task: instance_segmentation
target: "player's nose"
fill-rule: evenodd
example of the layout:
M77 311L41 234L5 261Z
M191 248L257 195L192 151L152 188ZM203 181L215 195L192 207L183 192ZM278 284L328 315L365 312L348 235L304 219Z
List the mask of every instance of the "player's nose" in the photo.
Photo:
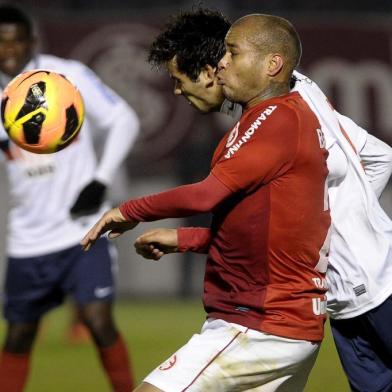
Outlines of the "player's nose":
M221 59L218 64L218 72L222 70L227 68L229 60L229 55L227 51L224 56Z

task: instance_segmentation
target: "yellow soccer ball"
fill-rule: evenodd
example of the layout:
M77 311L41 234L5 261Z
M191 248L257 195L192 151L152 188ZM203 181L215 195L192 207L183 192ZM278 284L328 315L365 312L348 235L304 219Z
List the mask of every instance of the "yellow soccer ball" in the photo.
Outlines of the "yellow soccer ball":
M63 75L50 70L38 69L25 72L18 75L8 84L3 93L1 105L1 116L4 128L11 140L21 148L34 153L43 154L53 153L63 149L73 141L80 131L84 118L84 104L80 93L73 83Z

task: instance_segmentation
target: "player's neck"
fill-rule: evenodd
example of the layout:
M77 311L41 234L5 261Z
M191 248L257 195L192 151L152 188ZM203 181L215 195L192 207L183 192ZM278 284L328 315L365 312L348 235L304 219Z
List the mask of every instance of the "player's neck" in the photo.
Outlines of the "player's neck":
M276 82L272 82L267 88L262 91L256 96L250 100L245 104L243 108L246 110L268 99L280 96L287 94L290 90L288 84L286 83Z

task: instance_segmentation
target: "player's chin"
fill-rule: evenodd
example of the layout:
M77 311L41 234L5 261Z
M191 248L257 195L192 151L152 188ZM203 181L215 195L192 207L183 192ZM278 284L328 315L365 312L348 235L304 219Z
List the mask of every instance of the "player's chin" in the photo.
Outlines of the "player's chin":
M188 101L191 106L200 112L205 112L205 110L204 106L201 102L197 100L191 99L188 98Z
M222 88L223 93L225 97L231 101L235 102L234 99L236 98L234 93L233 92L233 91L229 86L225 85Z
M215 110L213 110L209 107L200 107L202 108L198 108L198 111L202 114L207 114L212 112Z
M191 100L191 105L201 113L203 114L207 114L216 111L214 110L214 106L212 103L206 102L202 100L193 100L192 102Z

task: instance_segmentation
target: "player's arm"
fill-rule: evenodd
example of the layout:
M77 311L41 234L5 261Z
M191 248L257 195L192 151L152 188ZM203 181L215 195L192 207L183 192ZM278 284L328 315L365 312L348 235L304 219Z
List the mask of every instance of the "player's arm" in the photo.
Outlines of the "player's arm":
M167 218L184 217L213 211L220 203L233 194L240 191L250 191L286 172L292 165L296 155L299 135L298 125L298 119L294 111L280 104L273 112L252 135L233 155L223 153L222 157L214 166L210 175L204 180L198 183L178 187L168 191L125 202L121 206L106 213L86 235L80 243L87 251L101 235L109 231L109 238L115 238L136 225L139 221L150 221ZM242 126L246 129L263 113L256 113L253 119L252 115ZM270 113L269 109L265 109Z
M336 111L334 111L339 123L345 132L349 139L350 144L358 155L361 160L367 176L374 190L379 198L388 181L392 171L392 149L385 143L371 135L349 118L340 114ZM315 82L294 70L294 76L296 81L295 88L304 96L308 98L308 101L315 106L315 111L322 115L326 107L325 103L328 102L327 98Z
M71 210L74 214L94 212L99 208L103 200L106 188L110 183L120 165L126 157L133 145L139 132L140 125L138 117L134 110L119 96L107 86L89 69L82 65L78 65L75 74L77 78L76 82L83 96L85 102L86 116L91 121L94 131L100 132L104 132L106 136L101 158L97 167L94 180L83 189Z
M234 193L211 173L206 179L197 183L177 187L164 192L150 195L137 199L133 199L121 204L119 208L115 208L105 213L102 217L86 235L81 242L84 249L88 250L102 234L109 232L109 238L116 238L124 232L136 226L141 221L153 221L161 219L170 218L184 217L213 211L220 203Z
M173 229L162 228L152 229L147 231L137 238L134 245L137 253L147 259L158 260L165 254L180 252L208 253L209 245L211 241L211 231L209 228L195 227L179 227L181 228Z
M380 197L384 189L387 184L392 173L392 148L388 145L367 132L367 131L360 127L353 121L351 119L336 112L340 123L350 139L360 158L366 174L369 181L377 196Z

